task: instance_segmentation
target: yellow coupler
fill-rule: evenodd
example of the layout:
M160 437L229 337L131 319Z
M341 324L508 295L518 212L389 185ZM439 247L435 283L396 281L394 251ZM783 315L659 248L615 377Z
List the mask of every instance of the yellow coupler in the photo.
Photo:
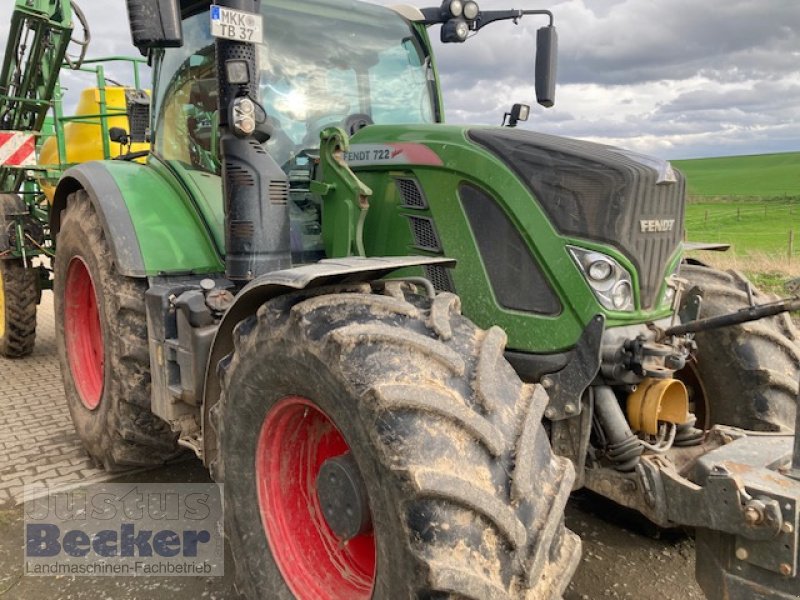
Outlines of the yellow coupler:
M629 395L627 402L627 414L630 425L634 431L639 431L652 435L657 435L659 422L673 423L677 425L684 424L689 421L688 403L688 394L685 386L681 381L674 379L663 379L645 378L637 387L636 391Z
M87 115L87 122L70 122L64 125L64 132L66 151L66 164L70 165L85 162L104 159L101 123L101 118L93 116L100 114L100 91L97 87L84 89L81 93L76 109L75 116ZM119 115L106 117L109 130L114 127L122 128L129 132L130 128L127 114L118 114L127 112L126 87L110 86L105 88L106 98L106 114L115 113ZM59 168L58 144L55 137L51 137L43 143L39 155L38 165ZM52 205L55 183L43 180L38 183ZM148 143L131 144L130 152L145 151L151 147ZM112 158L119 153L119 145L109 140Z

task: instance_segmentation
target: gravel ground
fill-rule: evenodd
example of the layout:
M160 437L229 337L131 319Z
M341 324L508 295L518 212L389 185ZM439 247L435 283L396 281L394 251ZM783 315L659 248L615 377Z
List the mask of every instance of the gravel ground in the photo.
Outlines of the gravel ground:
M598 600L609 598L644 600L702 600L704 596L694 582L694 543L690 537L679 531L663 532L629 512L623 510L592 494L580 493L571 500L567 513L567 525L581 536L584 542L583 561L563 600ZM21 507L0 511L0 597L4 600L138 600L169 597L174 600L212 600L235 599L232 559L226 548L224 577L46 577L22 576L23 517ZM208 482L207 474L199 462L195 460L123 478L117 481L158 482Z
M636 513L620 507L603 498L588 492L579 492L573 496L568 506L566 518L567 526L582 537L584 550L581 564L563 600L591 600L607 598L646 600L704 600L704 596L694 579L695 546L692 537L682 530L661 530Z

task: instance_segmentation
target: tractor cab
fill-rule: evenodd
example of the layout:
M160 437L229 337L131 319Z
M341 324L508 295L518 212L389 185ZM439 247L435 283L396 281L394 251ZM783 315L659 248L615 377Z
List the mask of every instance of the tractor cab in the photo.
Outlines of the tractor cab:
M262 4L265 43L257 45L257 83L264 114L253 140L268 152L289 178L292 252L296 263L308 262L322 257L319 203L308 190L318 158L321 131L328 126L341 126L349 135L370 124L426 124L440 122L442 111L433 62L425 34L398 12L366 4L356 16L340 3L327 0L297 3L269 0ZM222 186L220 176L217 66L208 12L184 11L183 46L154 50L155 77L153 155L203 198L202 206L207 220L221 227L223 220ZM219 232L215 237L220 252L224 252L224 237Z

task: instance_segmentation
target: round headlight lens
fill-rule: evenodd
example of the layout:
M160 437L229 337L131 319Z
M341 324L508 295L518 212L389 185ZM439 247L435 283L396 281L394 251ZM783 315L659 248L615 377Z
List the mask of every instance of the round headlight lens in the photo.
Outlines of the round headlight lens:
M453 17L458 17L462 15L464 7L462 0L451 0L449 7L449 11Z
M592 262L589 266L587 272L590 278L595 281L604 281L611 277L614 270L613 265L608 261L603 259Z
M612 292L611 297L615 309L622 310L629 306L632 302L632 289L630 283L626 281L621 281L617 283Z
M477 17L479 12L479 8L477 2L469 1L464 4L463 9L463 13L465 18L469 20L473 20Z
M456 32L459 38L465 41L468 36L469 32L469 28L466 22L460 22L456 27Z

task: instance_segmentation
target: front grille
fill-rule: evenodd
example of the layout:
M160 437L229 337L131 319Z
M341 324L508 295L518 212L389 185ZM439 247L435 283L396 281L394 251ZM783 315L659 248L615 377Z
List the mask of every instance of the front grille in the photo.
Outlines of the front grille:
M472 129L469 134L472 139L495 154L509 166L530 190L556 228L564 235L596 241L616 247L630 259L638 273L642 307L648 309L654 306L669 261L679 247L683 233L685 182L683 176L675 170L675 182L660 182L657 168L667 164L608 146L542 134L506 129ZM642 220L675 221L671 231L642 231Z

